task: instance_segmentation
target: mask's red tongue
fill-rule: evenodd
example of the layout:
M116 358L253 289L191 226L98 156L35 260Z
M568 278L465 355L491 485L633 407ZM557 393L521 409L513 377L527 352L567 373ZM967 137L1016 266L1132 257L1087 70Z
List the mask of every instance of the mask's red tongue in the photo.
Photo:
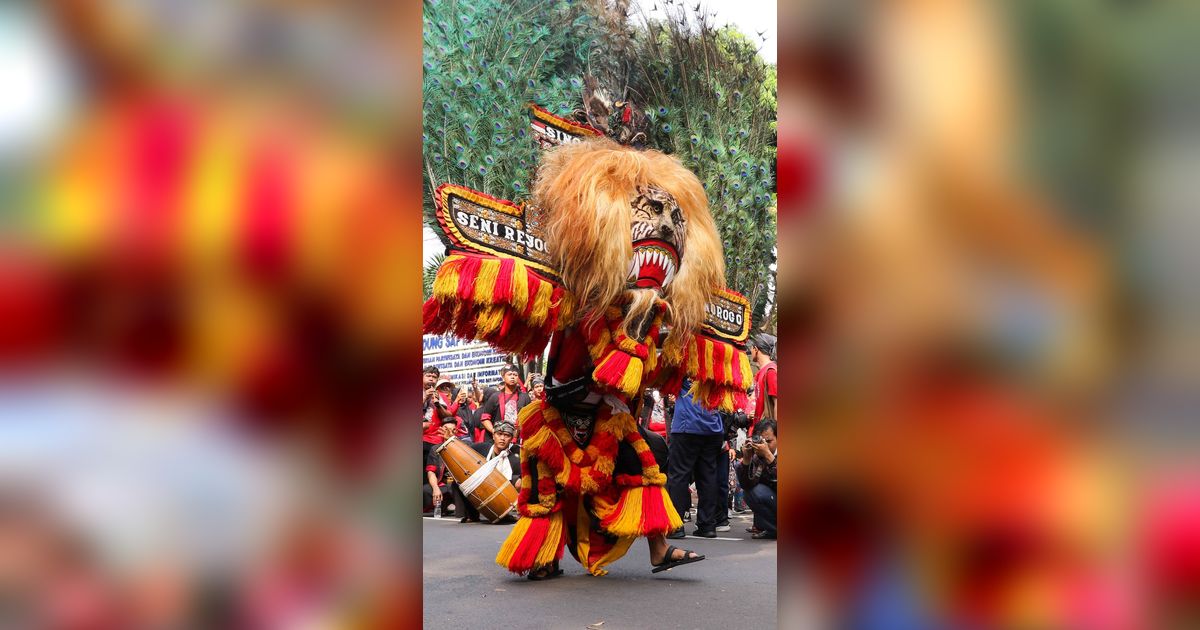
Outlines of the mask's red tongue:
M655 264L647 263L642 265L638 272L638 276L635 282L635 286L642 288L652 288L661 287L665 285L666 270Z

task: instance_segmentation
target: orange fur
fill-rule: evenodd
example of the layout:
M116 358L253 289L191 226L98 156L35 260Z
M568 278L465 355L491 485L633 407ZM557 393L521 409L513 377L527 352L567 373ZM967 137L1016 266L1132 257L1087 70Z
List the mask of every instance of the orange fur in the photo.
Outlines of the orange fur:
M626 299L631 305L625 321L635 321L655 306L655 290L626 288L626 277L632 257L631 228L631 203L639 185L655 185L674 196L688 222L679 270L665 294L672 331L663 345L682 346L704 322L704 307L713 289L724 287L724 265L722 248L703 188L696 176L674 158L657 151L641 151L625 147L605 138L560 146L545 154L533 192L533 202L547 212L547 242L553 244L554 265L568 290L576 297L575 316L581 318L600 313L608 306Z

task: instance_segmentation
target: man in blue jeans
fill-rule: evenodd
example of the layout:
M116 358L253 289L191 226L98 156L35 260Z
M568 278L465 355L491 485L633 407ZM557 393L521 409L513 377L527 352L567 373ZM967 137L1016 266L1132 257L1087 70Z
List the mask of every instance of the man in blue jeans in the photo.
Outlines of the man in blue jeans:
M741 458L736 467L737 476L743 490L745 501L754 514L754 539L777 539L776 525L777 505L777 449L776 422L769 420L762 420L756 425L754 441L747 441L743 449Z
M724 438L724 425L718 413L702 409L687 392L691 384L685 382L677 399L671 425L667 472L667 491L676 510L682 515L690 504L689 484L695 479L698 498L698 508L693 536L716 538L718 528L728 520L722 501L721 484L727 483L727 479L721 479L722 457L728 457L723 450ZM685 535L682 527L666 537L681 538Z

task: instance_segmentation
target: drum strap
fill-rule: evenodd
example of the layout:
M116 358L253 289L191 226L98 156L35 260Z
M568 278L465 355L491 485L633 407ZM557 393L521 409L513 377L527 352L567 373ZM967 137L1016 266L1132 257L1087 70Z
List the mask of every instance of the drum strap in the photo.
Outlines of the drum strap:
M497 467L502 459L507 457L507 450L499 455L489 460L481 467L459 485L464 494L472 494L475 490Z

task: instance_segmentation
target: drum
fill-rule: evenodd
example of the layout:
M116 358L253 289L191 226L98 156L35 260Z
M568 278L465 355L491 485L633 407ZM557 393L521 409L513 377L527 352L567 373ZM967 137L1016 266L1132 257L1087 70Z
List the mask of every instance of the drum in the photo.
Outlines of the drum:
M515 509L518 495L517 490L499 470L484 471L486 460L472 448L455 437L450 437L434 451L440 456L463 493L475 508L480 512L480 516L494 523L500 520Z

